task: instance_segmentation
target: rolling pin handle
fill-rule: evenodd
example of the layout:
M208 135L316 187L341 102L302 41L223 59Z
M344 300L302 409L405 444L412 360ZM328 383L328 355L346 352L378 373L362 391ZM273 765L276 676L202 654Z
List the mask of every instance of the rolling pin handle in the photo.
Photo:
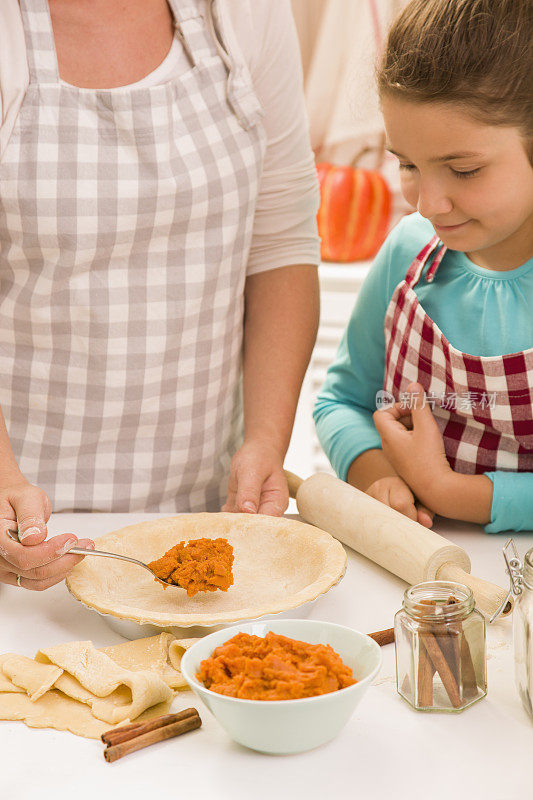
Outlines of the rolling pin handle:
M294 499L299 489L303 482L303 479L288 470L284 470L284 473L287 480L289 492L290 497Z
M491 618L498 609L504 605L500 616L506 616L510 614L513 608L513 604L506 591L500 587L476 577L466 572L455 564L449 562L442 565L437 572L436 577L437 580L446 580L458 582L467 585L472 591L476 601L476 606L487 616Z

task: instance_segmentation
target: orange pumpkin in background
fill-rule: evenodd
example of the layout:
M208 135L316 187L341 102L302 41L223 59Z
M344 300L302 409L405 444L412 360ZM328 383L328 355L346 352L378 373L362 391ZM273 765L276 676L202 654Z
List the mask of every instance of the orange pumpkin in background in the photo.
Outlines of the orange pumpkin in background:
M321 257L323 261L344 262L368 259L375 255L387 235L390 218L391 204L391 193L383 177L379 172L346 166L338 166L327 163L317 163L317 169L320 186L321 202L317 217L319 234L321 238Z

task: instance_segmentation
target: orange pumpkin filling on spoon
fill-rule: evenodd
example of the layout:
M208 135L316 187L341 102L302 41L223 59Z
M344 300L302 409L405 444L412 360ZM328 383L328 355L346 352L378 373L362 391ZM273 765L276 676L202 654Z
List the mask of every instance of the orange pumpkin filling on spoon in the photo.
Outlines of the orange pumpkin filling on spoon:
M234 560L233 549L226 539L220 538L214 539L202 538L200 539L180 542L169 550L159 559L152 561L148 565L158 578L186 589L188 596L192 597L199 592L212 592L218 590L226 591L233 583L232 565Z

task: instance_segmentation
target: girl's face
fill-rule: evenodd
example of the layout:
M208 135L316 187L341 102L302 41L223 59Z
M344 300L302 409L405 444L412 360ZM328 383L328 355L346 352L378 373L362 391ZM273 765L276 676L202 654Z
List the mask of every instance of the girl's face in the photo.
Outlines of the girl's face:
M488 125L477 121L465 112L450 104L413 102L386 96L381 102L388 138L388 147L399 159L402 191L407 201L431 222L441 240L451 249L466 252L477 265L495 269L513 269L533 257L533 168L526 153L523 139L518 128Z

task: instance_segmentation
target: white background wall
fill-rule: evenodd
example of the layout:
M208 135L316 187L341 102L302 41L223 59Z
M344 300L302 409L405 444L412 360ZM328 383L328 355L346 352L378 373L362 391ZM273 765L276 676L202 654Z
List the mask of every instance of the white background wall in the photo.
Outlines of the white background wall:
M319 268L321 295L321 319L317 340L302 389L290 445L285 461L285 467L304 478L319 471L333 472L329 462L322 450L315 432L312 416L312 412L316 396L321 387L328 367L334 359L338 345L353 308L356 296L372 262L362 262L342 264L322 263Z

